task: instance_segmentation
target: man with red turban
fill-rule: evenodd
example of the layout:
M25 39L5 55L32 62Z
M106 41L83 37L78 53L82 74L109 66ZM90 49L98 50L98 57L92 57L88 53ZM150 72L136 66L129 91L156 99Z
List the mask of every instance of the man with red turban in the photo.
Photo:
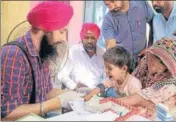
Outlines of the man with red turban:
M61 2L55 1L45 1L41 2L29 12L27 16L27 20L31 25L31 29L28 31L21 37L15 40L15 45L12 44L4 45L0 52L1 60L1 101L2 99L1 108L1 114L2 120L15 120L19 118L32 112L33 113L43 116L50 111L63 107L66 102L80 97L77 93L70 91L65 92L61 95L61 90L55 89L52 86L50 78L48 63L50 59L54 60L58 56L60 56L60 50L64 53L63 48L66 52L65 46L66 48L66 41L67 29L66 27L73 15L73 8L69 5ZM73 97L69 96L75 96Z
M65 66L62 71L58 73L58 77L59 81L53 86L58 87L57 83L58 85L60 80L68 89L76 90L78 92L87 92L92 89L96 87L101 81L103 77L104 73L104 63L102 55L105 51L103 49L97 46L97 41L99 38L100 34L100 30L98 26L96 24L92 23L86 23L82 25L82 28L80 32L80 36L81 42L70 47L69 54L69 58L67 61Z

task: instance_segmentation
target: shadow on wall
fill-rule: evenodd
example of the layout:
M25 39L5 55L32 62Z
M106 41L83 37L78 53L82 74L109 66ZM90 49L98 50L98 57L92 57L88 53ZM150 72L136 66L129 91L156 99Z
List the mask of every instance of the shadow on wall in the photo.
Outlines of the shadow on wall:
M26 20L26 16L28 12L30 9L30 1L2 1L1 4L1 45L5 44L7 41L8 36L13 28L18 24L23 21ZM17 13L19 14L14 14Z

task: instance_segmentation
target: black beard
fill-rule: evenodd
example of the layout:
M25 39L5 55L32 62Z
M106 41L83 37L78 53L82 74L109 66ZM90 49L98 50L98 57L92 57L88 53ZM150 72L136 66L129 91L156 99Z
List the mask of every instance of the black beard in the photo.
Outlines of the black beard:
M125 5L123 0L122 2L121 0L121 5L122 3L121 7L113 9L112 12L114 13L121 12Z
M93 44L87 44L83 47L88 51L94 49Z
M156 9L154 10L158 13L163 13L162 10L163 9Z
M48 42L48 40L45 34L42 39L41 46L39 54L42 60L46 60L49 58L47 57L52 57L56 55L56 49L52 44L51 46Z
M158 13L163 13L163 8L161 7L154 6L155 11Z

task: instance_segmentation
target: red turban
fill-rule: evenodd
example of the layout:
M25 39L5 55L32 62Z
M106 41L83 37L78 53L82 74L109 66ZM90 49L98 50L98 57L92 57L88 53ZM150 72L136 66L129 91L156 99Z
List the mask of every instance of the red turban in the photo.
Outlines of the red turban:
M84 37L88 31L89 31L93 33L97 39L99 38L100 34L100 30L98 26L96 24L92 23L85 23L84 25L83 23L82 29L80 33L81 40L85 39L84 38Z
M51 31L57 30L62 28L66 26L69 22L73 15L73 8L69 5L68 4L57 1L46 1L42 2L37 5L28 13L27 18L28 22L33 26L37 28L41 29L48 32Z

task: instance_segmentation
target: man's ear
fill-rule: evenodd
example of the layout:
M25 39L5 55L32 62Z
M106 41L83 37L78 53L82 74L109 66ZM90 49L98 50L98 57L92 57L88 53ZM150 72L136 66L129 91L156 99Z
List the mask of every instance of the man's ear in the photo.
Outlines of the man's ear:
M124 66L123 64L122 69L124 72L127 72L128 68L125 64Z

